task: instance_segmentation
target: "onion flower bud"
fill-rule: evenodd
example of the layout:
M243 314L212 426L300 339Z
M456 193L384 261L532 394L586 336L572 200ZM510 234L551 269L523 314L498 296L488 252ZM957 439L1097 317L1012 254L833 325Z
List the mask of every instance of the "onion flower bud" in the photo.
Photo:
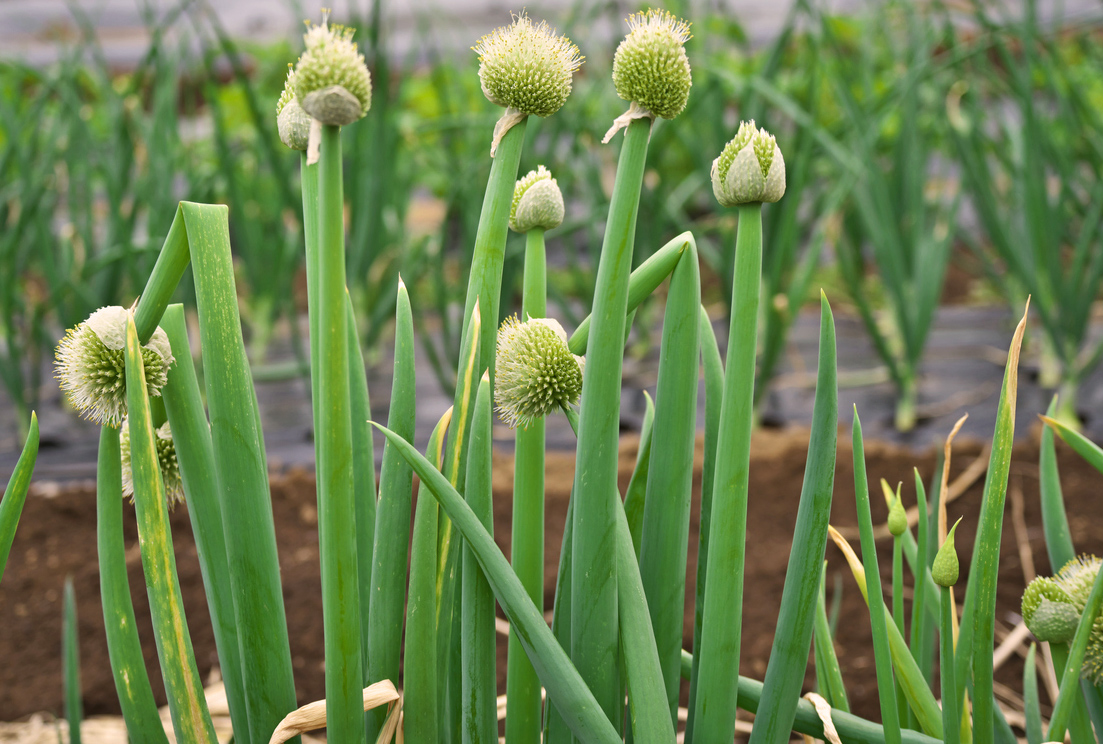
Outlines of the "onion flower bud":
M277 104L277 127L279 136L282 142L292 150L303 151L307 150L311 120L310 115L305 112L294 97L294 71L290 64L284 89Z
M559 226L564 219L565 209L562 194L556 181L544 166L540 165L536 170L532 171L517 181L512 201L509 225L515 232L524 233L534 229L549 230Z
M890 533L895 537L900 537L908 530L908 518L899 495L894 499L890 509L887 524Z
M370 107L372 88L371 78L363 56L352 38L353 30L339 25L330 26L326 20L319 26L311 26L304 36L305 49L296 66L291 80L296 101L308 115L322 124L341 126L353 123L366 115Z
M931 575L936 584L943 587L951 587L957 582L959 575L959 562L955 547L955 534L957 527L961 520L959 519L949 531L943 543L940 547L932 564Z
M492 155L505 132L529 115L547 117L559 110L571 94L573 73L578 70L584 59L569 38L559 35L543 21L536 24L523 12L510 25L497 28L480 39L473 48L480 61L479 75L484 95L493 103L507 109L495 127Z
M757 128L753 120L749 122L742 122L736 135L725 147L721 154L713 163L711 177L714 194L721 205L727 207L750 203L777 202L785 193L785 166L783 157L774 137L765 130Z
M558 408L576 404L581 394L584 360L570 352L565 331L559 323L552 319L538 318L521 322L514 316L507 319L500 327L497 338L495 400L497 409L502 418L511 428L526 427L534 421L547 416Z
M108 306L95 311L89 318L68 331L56 350L56 373L60 386L70 403L86 418L98 424L118 428L127 412L125 366L126 326L128 311L120 306ZM166 334L159 327L141 350L145 371L147 394L158 397L167 380L168 370L174 360Z
M164 486L166 503L170 509L184 501L184 491L170 425L167 421L154 431L156 449L162 480ZM123 495L133 501L134 489L131 455L131 443L128 420L124 420L120 433L120 441Z
M1023 595L1021 609L1023 618L1028 628L1038 641L1058 643L1071 641L1079 623L1081 613L1073 603L1071 598L1052 577L1036 577L1027 587Z

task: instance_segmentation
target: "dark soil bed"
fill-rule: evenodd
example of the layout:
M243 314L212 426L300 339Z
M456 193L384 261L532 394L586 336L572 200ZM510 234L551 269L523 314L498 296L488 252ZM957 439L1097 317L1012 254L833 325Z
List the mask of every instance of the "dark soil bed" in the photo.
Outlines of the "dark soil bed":
M35 495L27 503L0 591L0 718L13 721L36 711L63 712L60 641L62 583L67 573L74 577L78 604L85 713L89 715L118 712L104 639L96 555L94 494L88 486L67 488L53 496ZM808 436L807 430L761 430L754 436L741 672L762 679L768 658L794 526ZM300 703L323 698L323 647L315 497L313 474L295 470L272 477L272 493L297 690ZM838 549L828 545L829 572L842 574L844 593L838 641L839 656L855 713L878 719L868 615ZM1098 492L1099 475L1059 443L1062 479L1074 539L1079 550L1098 553L1103 547L1103 505ZM208 674L217 663L195 551L185 509L177 509L172 519L176 553L186 609L201 674ZM936 460L933 451L917 455L910 450L873 442L866 451L876 524L887 516L876 485L880 478L905 482L905 504L913 505L912 466L928 481ZM1037 493L1037 444L1030 442L1016 446L1012 467L1011 486L1022 491L1026 534L1038 573L1048 573ZM572 478L573 457L551 452L548 465L547 602L550 606L565 510ZM1005 521L996 622L1014 625L1025 574L1009 501ZM129 507L126 526L131 583L155 689L160 687L132 511ZM841 430L832 522L841 528L855 525L852 462L848 430ZM495 467L496 536L508 556L512 461L502 455ZM956 542L963 558L971 548L983 486L983 477L950 506L950 517L965 516ZM951 476L960 474L982 452L979 443L966 443L956 447ZM1016 656L997 672L997 679L1015 689L1021 689L1022 660ZM630 474L635 451L634 437L622 441L622 488ZM689 574L694 576L698 501L695 495ZM505 639L499 645L499 689L504 692ZM889 574L891 543L882 542L882 571ZM686 624L688 649L693 609L687 601ZM700 489L700 457L694 487Z

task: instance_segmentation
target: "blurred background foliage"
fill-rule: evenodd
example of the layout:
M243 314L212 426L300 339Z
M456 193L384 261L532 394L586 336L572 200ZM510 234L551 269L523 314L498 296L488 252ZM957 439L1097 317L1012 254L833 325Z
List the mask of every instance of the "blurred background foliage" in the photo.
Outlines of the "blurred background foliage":
M709 167L742 119L753 118L774 133L785 154L789 188L784 200L766 211L759 399L781 362L789 327L804 301L823 285L859 313L906 407L951 261L989 279L997 295L1018 308L1029 292L1039 304L1052 385L1076 385L1103 354L1087 332L1103 271L1099 224L1103 210L1103 36L1095 18L1039 18L1032 2L1001 9L976 0L947 3L876 2L849 16L830 15L811 0L797 0L774 41L753 47L738 19L701 1L666 4L695 24L688 48L695 81L688 108L677 120L655 125L637 232L636 263L682 230L693 229L705 263L705 302L720 314L729 303L735 216L719 208L711 194ZM295 158L276 137L274 107L300 38L263 45L231 39L206 5L187 2L149 22L150 47L134 69L111 69L89 18L73 6L81 38L46 68L0 59L0 374L20 420L38 403L59 334L104 304L129 304L147 276L181 199L228 204L242 312L254 367L272 374L303 372L304 365L301 203ZM355 26L376 87L368 119L345 130L349 287L368 349L387 337L399 272L411 290L426 358L447 390L459 344L457 319L489 164L489 135L499 112L480 93L475 54L445 52L432 18L422 20L414 58L397 58L380 23L385 0L375 0L367 18L333 19ZM570 101L557 115L531 122L521 172L544 163L557 177L568 203L566 222L549 235L549 298L570 325L589 308L617 147L600 145L600 136L624 107L609 80L615 39L594 29L621 27L625 9L613 3L579 3L553 22L579 45L586 59ZM515 310L524 241L511 240L503 285L503 313ZM646 352L659 315L644 305L636 326L637 351ZM274 339L291 338L292 359L269 353Z

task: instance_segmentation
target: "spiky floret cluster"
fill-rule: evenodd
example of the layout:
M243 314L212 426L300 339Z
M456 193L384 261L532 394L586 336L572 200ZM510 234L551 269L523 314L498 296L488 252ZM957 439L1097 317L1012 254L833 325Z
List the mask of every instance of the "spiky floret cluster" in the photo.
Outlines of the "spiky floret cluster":
M548 230L559 226L563 221L565 210L562 194L555 179L543 165L539 165L537 169L530 172L517 181L511 205L510 226L516 232L524 233L534 229Z
M613 80L618 95L623 99L638 104L657 116L670 120L680 114L685 107L692 83L691 71L684 45L691 37L688 23L663 10L652 10L631 15L627 20L630 32L617 48L614 59Z
M324 124L345 125L362 118L370 108L372 87L370 75L363 56L352 38L354 30L338 25L331 25L325 21L319 26L311 26L304 36L305 48L289 80L297 102L309 115Z
M535 25L525 13L515 16L512 24L497 28L480 39L472 49L479 55L480 68L479 73L483 92L489 100L499 106L516 109L523 114L546 117L559 110L571 94L573 73L581 66L583 59L577 47L565 36L559 36L544 20Z
M1040 577L1029 584L1023 596L1022 613L1028 627L1040 640L1071 641L1088 601L1095 580L1103 561L1095 557L1083 556L1069 562L1052 578ZM1082 676L1097 684L1103 682L1103 616L1098 616L1093 622L1081 672Z
M154 430L154 436L159 466L165 493L166 504L171 508L184 501L184 491L170 425L168 422ZM131 441L128 420L124 420L120 434L120 442L123 495L133 501L134 489L131 453Z
M513 315L501 325L497 338L495 402L500 415L510 427L526 427L534 421L547 416L558 408L575 404L580 396L582 385L583 359L572 354L568 348L566 333L560 324L552 319L537 318L522 322Z
M83 416L97 424L115 427L120 425L127 412L125 366L126 326L128 311L120 306L108 306L95 311L89 318L68 331L56 350L56 376L69 401ZM167 380L168 369L174 361L167 335L158 327L150 340L141 350L148 394L157 397Z
M302 151L307 149L310 125L310 116L304 111L295 98L294 91L294 80L295 72L293 66L289 64L288 74L285 81L285 85L277 104L277 125L279 137L285 145L294 150Z
M730 206L750 203L777 202L785 193L785 166L783 157L774 137L765 130L756 127L755 121L742 121L735 136L725 147L713 164L711 176L714 194L722 206Z

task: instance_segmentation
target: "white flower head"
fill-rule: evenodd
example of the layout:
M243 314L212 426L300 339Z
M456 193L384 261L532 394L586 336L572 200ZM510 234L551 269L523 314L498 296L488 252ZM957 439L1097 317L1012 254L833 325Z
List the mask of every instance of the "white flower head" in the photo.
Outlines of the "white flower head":
M118 428L127 412L125 368L127 309L117 306L108 306L95 311L89 318L68 331L56 350L56 374L61 387L71 404L88 419L98 424ZM167 379L168 371L174 360L168 339L163 330L157 328L149 341L141 349L148 395L159 396Z
M651 10L630 15L627 20L630 32L617 48L614 59L613 80L618 95L623 99L637 104L656 116L672 120L684 110L692 84L691 71L684 45L691 37L689 24L664 10Z
M156 450L165 494L166 505L171 509L184 501L184 491L170 423L166 423L154 430ZM123 495L133 502L134 496L134 489L131 450L131 441L128 420L124 420L120 433L120 442Z
M545 417L559 408L575 404L581 394L584 360L570 352L565 331L559 323L552 319L537 318L522 322L512 315L501 325L497 338L495 400L500 415L510 428L526 427L534 421Z

